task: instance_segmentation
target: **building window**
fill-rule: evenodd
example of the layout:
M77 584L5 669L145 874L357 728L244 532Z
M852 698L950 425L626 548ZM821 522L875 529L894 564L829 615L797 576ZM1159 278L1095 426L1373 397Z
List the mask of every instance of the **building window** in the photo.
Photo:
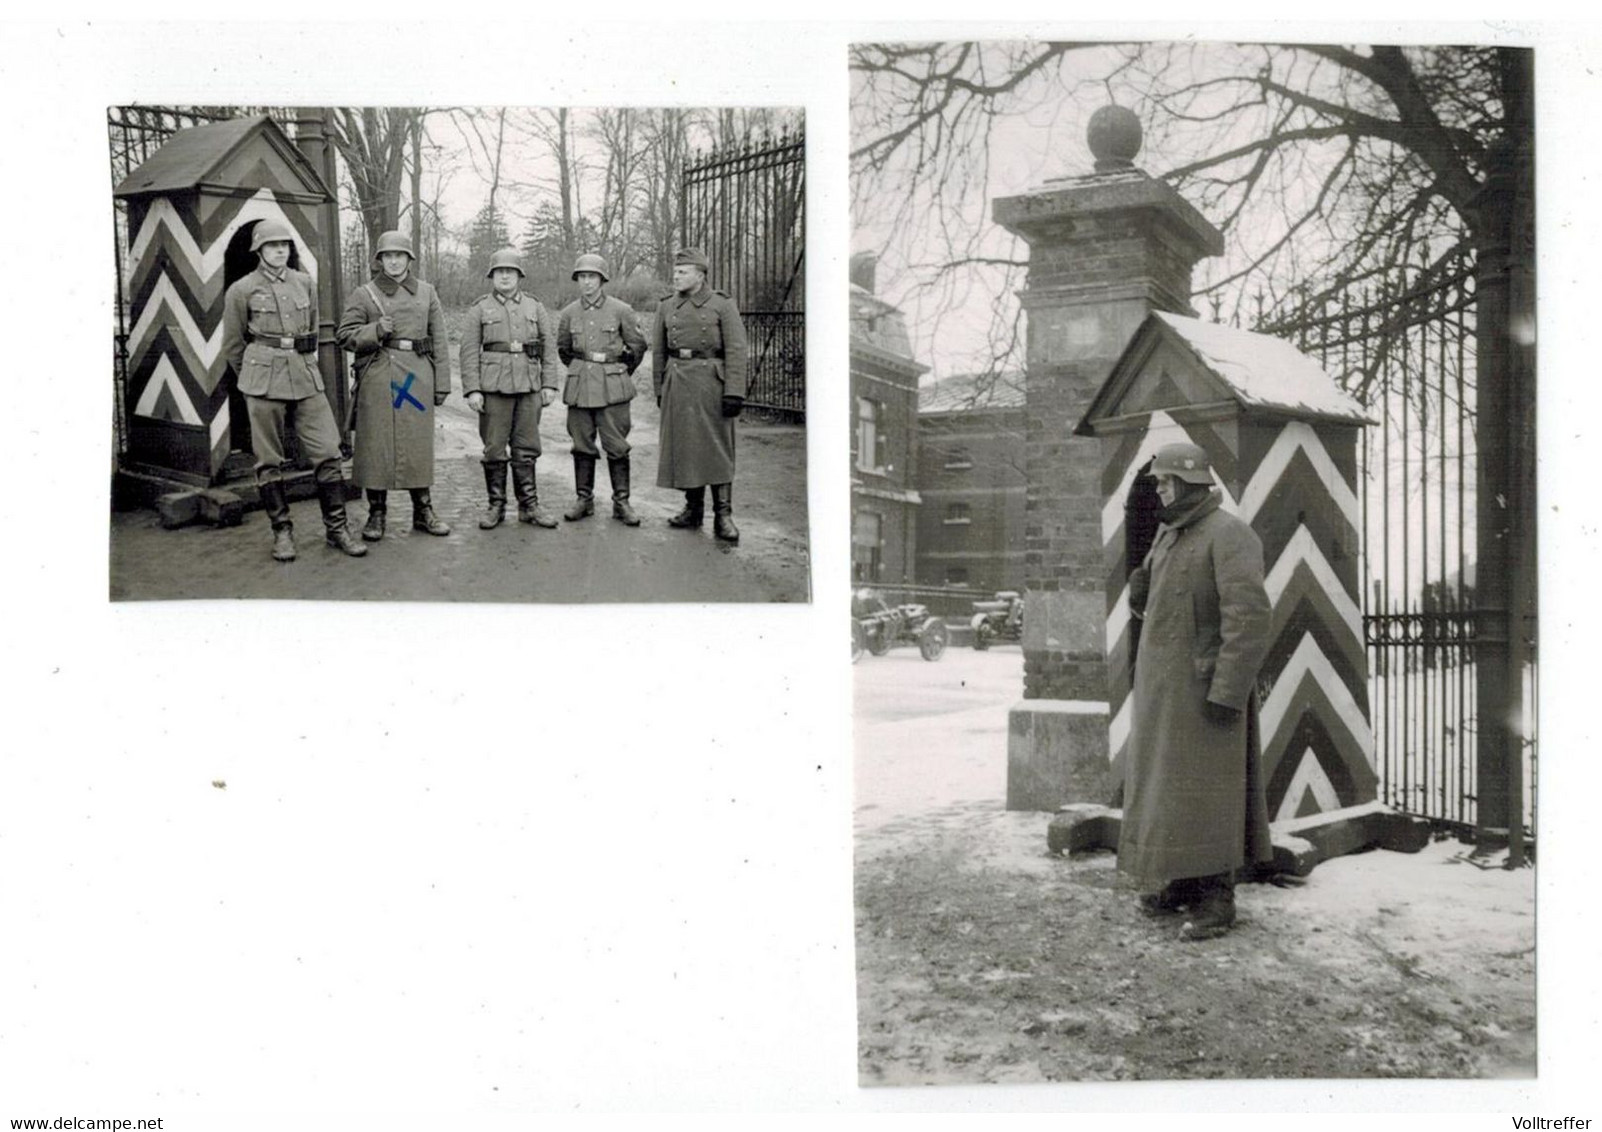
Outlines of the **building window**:
M945 577L946 585L965 586L969 581L969 570L965 567L953 567L946 568Z
M880 514L868 511L858 511L853 518L852 547L853 577L856 582L874 582L880 579L882 567L882 518Z
M882 402L860 396L857 400L856 444L857 468L863 471L881 473L886 472L887 439Z
M947 503L944 520L944 525L970 525L971 517L969 504L962 502Z
M945 470L954 471L969 470L974 466L970 453L964 448L959 448L951 451L945 458L943 465Z

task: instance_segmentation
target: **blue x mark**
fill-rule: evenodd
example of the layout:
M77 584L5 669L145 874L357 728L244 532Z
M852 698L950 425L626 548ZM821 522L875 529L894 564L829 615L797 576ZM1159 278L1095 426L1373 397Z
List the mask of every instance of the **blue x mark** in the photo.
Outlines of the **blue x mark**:
M392 407L396 410L400 408L404 402L409 402L420 411L426 411L425 406L409 392L415 379L415 373L408 373L404 385L398 383L393 380L390 381L391 388L395 395Z

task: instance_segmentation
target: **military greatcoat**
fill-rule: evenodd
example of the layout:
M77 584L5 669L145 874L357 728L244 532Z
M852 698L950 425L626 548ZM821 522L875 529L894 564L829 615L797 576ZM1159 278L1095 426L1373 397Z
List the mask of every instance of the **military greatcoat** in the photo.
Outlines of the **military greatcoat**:
M339 343L356 354L357 391L352 480L358 487L380 490L431 487L434 476L434 397L449 393L448 338L443 309L434 288L410 273L399 283L378 272L372 280L352 291L337 330ZM387 313L395 322L391 335L380 337L379 318ZM428 339L430 353L421 352L423 340Z
M654 386L661 403L660 447L658 487L685 489L732 482L735 469L735 421L721 415L724 395L745 398L747 386L747 344L739 313L731 297L704 284L695 292L663 298L657 309L651 335Z
M1149 892L1177 879L1217 875L1271 858L1260 754L1255 684L1270 643L1271 611L1264 585L1261 541L1246 523L1220 509L1221 498L1215 490L1159 531L1147 560L1150 584L1135 672L1118 866ZM1208 719L1203 704L1208 701L1240 710L1233 724L1221 724Z

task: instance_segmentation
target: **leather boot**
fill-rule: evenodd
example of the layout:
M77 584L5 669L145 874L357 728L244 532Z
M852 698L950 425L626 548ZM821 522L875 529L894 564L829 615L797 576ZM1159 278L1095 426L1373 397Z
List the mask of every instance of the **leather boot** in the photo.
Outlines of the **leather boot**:
M483 463L488 502L485 512L478 525L481 529L488 530L499 526L504 519L506 504L506 482L507 464L504 460Z
M617 459L608 458L608 467L612 490L613 517L628 526L635 527L640 525L640 519L630 505L630 461L628 455Z
M1229 874L1202 878L1195 882L1195 895L1190 903L1189 913L1179 932L1179 939L1187 942L1211 939L1229 932L1236 919L1233 879Z
M714 513L714 534L717 539L734 544L739 543L740 533L732 519L732 483L712 485Z
M367 554L368 548L355 538L348 527L345 503L345 486L342 479L318 480L317 486L324 524L327 544L352 557L361 557Z
M365 493L368 507L367 519L361 536L365 541L374 542L382 540L385 534L387 513L387 491L371 489L367 489Z
M594 514L593 493L597 457L575 452L573 456L577 499L573 506L563 514L564 520L577 521Z
M555 528L559 523L539 503L537 491L536 468L536 457L513 461L512 467L514 486L517 495L519 522L532 524L547 529Z
M429 488L414 488L410 490L413 507L413 529L423 531L434 536L448 536L452 529L437 517L432 508Z
M297 553L293 538L289 507L284 485L281 479L261 481L258 486L263 508L269 520L274 537L272 555L276 561L286 562L295 560Z
M698 529L703 525L705 504L705 487L685 489L686 506L681 512L671 517L667 521L670 526L681 529Z

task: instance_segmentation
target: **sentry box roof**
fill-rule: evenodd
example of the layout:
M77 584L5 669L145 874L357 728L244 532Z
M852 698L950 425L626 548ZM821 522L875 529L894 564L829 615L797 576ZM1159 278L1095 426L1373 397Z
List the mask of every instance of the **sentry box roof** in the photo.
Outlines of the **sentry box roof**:
M272 187L285 197L319 203L333 198L307 158L269 117L258 116L232 119L186 128L176 133L114 189L114 197L127 198L172 194L200 187L229 191L244 187Z
M1321 366L1284 339L1163 312L1152 312L1135 334L1074 431L1076 435L1094 435L1104 431L1119 431L1120 422L1141 426L1152 411L1182 409L1334 422L1356 426L1375 423L1357 400L1343 390Z

